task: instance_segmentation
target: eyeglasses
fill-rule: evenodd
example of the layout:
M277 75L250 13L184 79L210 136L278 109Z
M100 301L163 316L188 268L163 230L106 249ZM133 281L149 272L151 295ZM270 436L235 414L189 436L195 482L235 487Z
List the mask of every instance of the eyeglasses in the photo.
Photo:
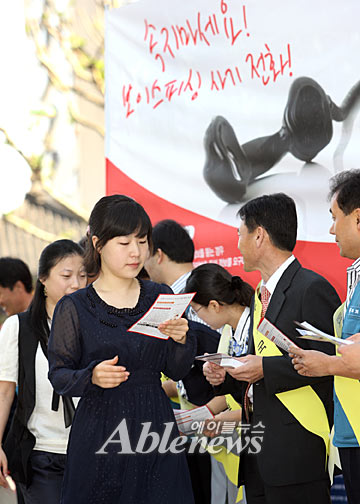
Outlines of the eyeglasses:
M196 314L198 314L201 309L204 308L204 305L201 305L200 308L196 309L192 306L193 307L191 307Z

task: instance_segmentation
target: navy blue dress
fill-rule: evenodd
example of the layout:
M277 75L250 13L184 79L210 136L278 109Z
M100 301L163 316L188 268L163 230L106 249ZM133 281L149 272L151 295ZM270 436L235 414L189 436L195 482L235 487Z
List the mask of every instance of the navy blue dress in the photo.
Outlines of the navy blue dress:
M172 453L167 450L172 440L179 436L169 401L161 387L160 372L175 380L181 379L189 372L195 356L196 344L194 334L189 330L184 346L170 339L164 340L126 331L129 327L147 311L160 293L170 293L169 287L148 281L140 281L140 295L137 305L131 309L117 309L106 304L91 285L63 298L58 303L54 314L48 348L49 378L57 393L64 395L81 397L71 429L61 504L194 504L192 488L184 453ZM117 387L109 389L101 388L91 383L92 369L101 361L111 359L116 355L120 356L118 365L123 365L130 373L128 380ZM166 446L159 447L159 437L167 440ZM142 444L141 433L146 442Z

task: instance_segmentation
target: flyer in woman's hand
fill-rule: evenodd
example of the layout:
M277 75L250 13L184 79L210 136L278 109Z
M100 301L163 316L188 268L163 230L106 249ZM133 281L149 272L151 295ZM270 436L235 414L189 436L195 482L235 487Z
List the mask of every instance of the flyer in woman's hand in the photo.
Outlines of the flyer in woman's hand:
M127 331L139 333L162 339L167 339L170 338L159 331L158 326L168 320L180 318L184 313L191 301L195 293L190 293L186 294L160 294L154 303L141 319L131 326Z

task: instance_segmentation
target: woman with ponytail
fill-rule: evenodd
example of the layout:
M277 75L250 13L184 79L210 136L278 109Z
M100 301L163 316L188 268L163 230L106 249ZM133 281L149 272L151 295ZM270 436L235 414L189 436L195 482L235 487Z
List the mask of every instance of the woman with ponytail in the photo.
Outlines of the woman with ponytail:
M71 397L60 397L54 391L47 377L48 372L47 349L51 323L56 303L65 295L69 294L86 285L86 274L83 262L83 249L73 241L64 239L53 242L44 249L39 260L38 276L33 299L27 311L10 317L5 321L0 334L0 338L2 350L0 354L0 440L2 437L17 384L18 387L18 401L12 424L4 446L4 450L0 447L0 486L8 487L10 468L12 478L20 488L26 504L59 504L61 488L65 464L67 444L74 408Z
M234 357L238 357L246 353L248 348L248 334L250 319L250 302L255 290L238 276L232 276L227 270L216 264L210 263L201 265L193 270L187 281L185 292L195 292L191 305L201 319L214 329L223 328L217 352L226 353ZM221 504L234 504L239 502L240 496L237 486L237 478L239 462L239 456L224 451L215 455L212 461L213 480L216 480L216 485L212 486L212 503ZM220 432L223 426L240 422L241 418L240 406L231 395L214 397L207 405L214 415L214 421L207 422L203 433L209 437L213 437ZM237 431L234 429L233 436L237 437ZM245 504L245 496L240 503ZM208 426L212 426L211 431Z
M187 281L185 292L196 292L191 304L193 308L201 319L214 329L219 329L227 324L231 327L231 334L229 339L229 332L224 331L219 344L221 351L227 353L232 356L238 357L247 352L249 319L250 311L249 307L254 290L249 284L245 282L238 276L232 276L227 270L216 264L209 263L201 265L193 270Z

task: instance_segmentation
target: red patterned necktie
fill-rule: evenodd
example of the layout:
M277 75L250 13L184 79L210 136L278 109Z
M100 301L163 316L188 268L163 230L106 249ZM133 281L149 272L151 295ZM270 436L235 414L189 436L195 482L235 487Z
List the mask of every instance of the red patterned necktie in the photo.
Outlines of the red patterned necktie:
M261 288L261 302L262 306L261 317L262 319L264 317L269 304L269 302L271 295L270 291L263 285Z
M244 398L244 408L243 408L245 415L246 420L249 425L250 421L250 404L249 391L251 384L252 383L248 383L248 384L245 391Z
M261 317L262 319L264 317L269 304L270 299L271 295L270 291L263 285L261 288L261 302L262 306ZM249 396L249 391L251 384L252 383L248 383L245 393L244 398L244 410L247 423L249 423L250 419L250 412L251 408Z

